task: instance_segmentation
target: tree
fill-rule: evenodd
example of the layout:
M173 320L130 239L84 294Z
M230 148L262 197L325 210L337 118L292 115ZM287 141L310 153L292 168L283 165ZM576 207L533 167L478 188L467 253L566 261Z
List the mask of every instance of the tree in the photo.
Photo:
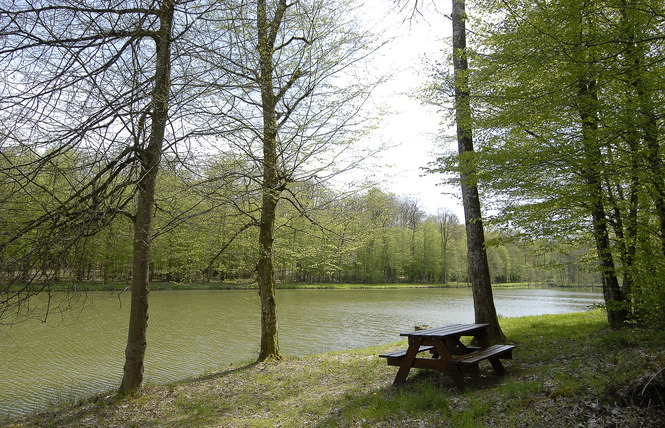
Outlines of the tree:
M655 238L647 225L659 218L658 185L652 178L659 176L658 155L649 158L649 136L662 132L648 98L657 95L663 58L661 34L657 32L659 6L651 2L574 2L563 0L554 2L486 1L479 5L488 14L477 32L477 68L471 75L473 89L477 87L475 127L480 130L480 149L476 152L479 178L488 199L493 201L496 214L490 223L520 230L512 239L545 239L582 245L589 240L595 242L597 270L602 275L609 323L617 328L626 318L635 277L643 260L652 267L660 265L660 258L654 258L650 249L640 253L640 240L651 248ZM638 51L649 52L649 66L645 66L644 55ZM649 96L640 98L641 91Z
M134 248L130 318L123 379L119 391L120 395L132 394L141 386L143 379L143 364L147 342L149 274L152 226L157 176L163 150L165 131L169 108L171 72L171 48L173 23L176 3L170 0L164 0L152 14L159 20L159 28L151 34L156 50L154 81L150 110L150 130L147 146L139 152L140 174L137 184L138 191L137 208L134 224Z
M374 187L361 196L363 200L364 222L360 227L364 229L369 236L364 242L367 247L365 251L358 251L363 257L360 261L363 267L364 275L354 280L368 283L386 282L391 283L397 282L400 269L400 254L409 254L408 250L400 251L398 240L399 230L397 226L402 223L398 218L403 206L395 195L388 194Z
M134 67L142 63L140 42L146 33L153 34L149 24L141 31L122 24L127 16L145 15L146 9L125 9L93 4L72 2L52 5L12 4L0 11L6 23L0 34L3 73L7 79L2 94L2 151L20 154L3 168L3 175L17 184L15 196L23 194L35 209L10 232L2 244L3 251L21 248L14 259L4 259L8 263L21 266L20 287L14 287L10 278L3 310L8 302L18 305L32 294L48 290L67 260L67 255L81 243L104 228L120 213L125 213L134 198L135 164L144 135L142 126L146 125L145 88L141 79L150 71ZM137 119L144 112L143 121Z
M465 217L469 271L473 291L475 319L477 323L488 323L490 340L495 342L505 339L500 327L494 304L487 258L480 202L477 185L476 170L473 145L472 124L466 41L466 13L464 0L453 0L452 18L453 22L453 48L455 105L460 177Z
M184 109L194 104L201 86L191 85L191 63L181 62L177 80L173 78L173 29L178 27L179 37L196 26L186 20L194 17L188 1L165 1L143 3L79 1L48 3L3 4L0 14L4 26L0 31L0 56L7 85L3 86L1 117L3 154L6 148L20 155L3 169L3 176L17 183L16 192L35 202L36 209L6 236L0 247L3 252L18 250L7 264L22 265L21 286L8 286L2 309L9 303L18 305L30 295L47 290L71 258L67 255L81 250L82 245L121 216L131 220L134 227L132 283L132 300L124 374L119 393L130 394L142 384L148 310L148 287L157 177L162 155L167 148L178 154L178 143L197 134ZM200 18L206 13L206 7L196 7ZM176 14L188 18L176 26ZM76 163L62 162L68 157L76 158ZM206 24L205 19L194 19L197 24ZM63 177L56 182L42 180Z
M82 228L78 235L70 236L68 246L107 225L109 221L103 215L121 211L132 198L122 197L126 181L116 184L112 181L136 160L141 166L136 180L137 208L134 217L134 259L131 314L124 376L120 393L131 393L140 386L143 376L143 361L146 344L148 273L155 187L164 138L170 87L170 46L174 4L167 0L157 9L142 8L128 9L74 3L50 6L3 10L2 14L13 20L5 29L3 54L11 68L28 63L31 68L15 76L19 88L6 94L10 107L3 112L21 113L10 122L21 131L33 121L43 122L29 135L12 132L5 141L15 140L18 147L53 148L31 170L22 165L13 165L19 174L38 174L40 164L56 164L63 153L72 153L72 147L94 144L90 139L101 135L108 148L101 145L102 155L112 158L101 165L88 181L70 181L71 194L61 197L49 190L59 201L8 241L20 239L22 234L48 223L51 216L63 213L66 219L53 222L48 228L62 234L75 225ZM148 105L142 104L145 87L140 79L145 71L130 66L127 83L138 87L125 87L128 91L108 91L102 85L117 83L127 64L142 60L141 39L151 37L155 44L154 84ZM156 17L158 24L148 22L144 28L118 25L130 17L139 17L137 22ZM26 99L46 105L32 111L21 106ZM133 138L133 144L116 147L121 139ZM69 114L75 110L84 113L82 121ZM38 70L43 72L42 76L29 74ZM130 110L136 107L142 112L138 115ZM102 200L107 198L111 206L104 206ZM29 56L36 51L45 56ZM74 124L60 127L59 123Z
M410 232L410 255L409 278L410 281L417 281L418 273L416 255L416 234L425 216L425 214L420 207L420 201L416 199L406 198L400 205L401 222Z
M350 4L344 1L330 4L318 0L313 2L297 2L258 0L228 10L225 20L228 24L227 43L218 47L217 64L235 80L231 85L210 85L210 91L216 91L220 99L234 100L223 113L229 120L232 133L219 130L230 150L241 154L249 161L243 172L252 186L248 191L260 193L260 205L244 214L259 228L257 274L261 304L261 344L259 360L280 359L275 295L275 234L278 203L283 199L299 209L298 195L291 190L293 182L318 185L332 176L356 164L358 159L351 155L352 135L360 131L364 119L359 110L372 88L360 76L352 83L339 77L341 71L349 72L372 51L370 36L357 30Z
M442 277L441 279L444 284L448 282L448 267L449 263L448 256L449 244L453 234L459 222L457 216L447 210L439 210L436 217L441 241L440 240L442 264Z

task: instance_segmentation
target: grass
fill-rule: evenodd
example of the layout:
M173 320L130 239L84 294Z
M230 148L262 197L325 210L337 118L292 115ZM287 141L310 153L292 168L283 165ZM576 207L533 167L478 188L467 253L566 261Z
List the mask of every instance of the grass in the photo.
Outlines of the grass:
M79 403L0 422L10 426L150 426L295 427L412 427L429 426L478 427L661 426L665 416L665 348L665 332L633 329L614 331L609 329L601 311L574 314L502 319L502 328L511 341L517 344L513 360L504 362L509 374L504 377L495 376L488 363L481 366L481 376L468 378L469 391L460 395L448 374L424 370L413 370L402 388L391 386L397 368L389 366L377 354L404 346L405 342L365 349L331 353L268 363L242 365L198 378L163 386L148 386L135 398L118 399L112 394L98 396Z

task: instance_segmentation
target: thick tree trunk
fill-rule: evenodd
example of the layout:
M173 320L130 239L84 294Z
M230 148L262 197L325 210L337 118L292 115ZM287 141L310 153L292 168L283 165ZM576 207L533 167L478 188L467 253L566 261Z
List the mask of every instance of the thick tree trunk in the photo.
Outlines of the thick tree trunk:
M150 137L148 147L139 153L141 164L141 177L138 183L138 203L135 221L133 268L130 316L123 378L119 391L120 395L132 394L142 387L145 351L147 345L146 336L148 316L149 270L153 213L157 175L161 157L167 117L170 85L170 55L171 31L174 12L174 3L168 0L162 4L160 17L161 23L159 33L155 39L157 54L157 63L155 73L155 85L152 96L151 112L152 116Z
M624 298L619 285L610 242L608 222L603 201L603 195L601 163L602 156L598 141L598 101L595 81L581 80L578 83L578 107L582 125L582 141L584 157L584 176L588 190L595 242L603 281L603 293L606 306L608 321L611 327L617 328L623 325L627 318L627 313L624 303Z
M275 295L274 263L273 250L275 210L277 203L278 194L266 188L264 191L259 239L260 245L260 251L257 271L261 308L261 345L258 360L281 359L278 340L278 325Z
M460 171L467 240L469 273L473 291L475 318L476 323L488 323L490 327L490 341L494 342L503 341L505 337L500 327L493 299L489 269L485 247L484 231L473 156L472 119L471 113L466 46L466 31L465 24L466 16L464 0L453 0L453 51L455 86L455 101L458 147L460 158Z

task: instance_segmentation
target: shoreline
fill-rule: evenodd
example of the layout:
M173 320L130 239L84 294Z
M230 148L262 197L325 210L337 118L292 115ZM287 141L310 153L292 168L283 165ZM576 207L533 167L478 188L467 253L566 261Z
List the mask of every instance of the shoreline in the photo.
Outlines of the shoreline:
M431 289L435 288L448 289L471 288L471 283L426 284L420 283L380 283L376 284L324 283L303 284L299 283L276 284L276 290L285 289L318 290L326 289L340 290L358 289L362 290L381 289L413 289L424 288ZM150 284L150 291L175 290L258 290L257 283L244 284L222 283L186 283L164 282L154 282ZM77 284L57 283L50 286L50 291L80 292L99 291L131 291L131 285L126 283L106 284L87 283ZM600 285L562 285L542 283L497 283L492 285L493 289L561 288L566 289L579 288L603 289Z

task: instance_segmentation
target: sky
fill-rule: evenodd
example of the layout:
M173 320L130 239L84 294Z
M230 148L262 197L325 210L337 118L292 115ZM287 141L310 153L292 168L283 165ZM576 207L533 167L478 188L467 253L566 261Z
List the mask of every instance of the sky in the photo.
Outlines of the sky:
M381 34L395 37L378 55L372 64L377 73L393 74L393 78L377 91L375 95L391 114L385 117L379 130L370 137L375 143L380 141L391 147L377 160L381 167L374 173L384 191L418 200L422 209L429 214L435 214L440 209L447 209L463 220L463 210L458 189L436 185L442 178L430 174L424 175L422 169L441 152L449 149L436 136L444 133L451 134L450 124L442 123L442 115L433 107L424 105L412 96L425 81L423 62L425 56L431 59L440 58L445 44L450 42L452 31L450 22L444 15L449 10L422 9L423 16L409 22L410 10L395 9L393 0L367 0L366 5L372 9L371 17Z

